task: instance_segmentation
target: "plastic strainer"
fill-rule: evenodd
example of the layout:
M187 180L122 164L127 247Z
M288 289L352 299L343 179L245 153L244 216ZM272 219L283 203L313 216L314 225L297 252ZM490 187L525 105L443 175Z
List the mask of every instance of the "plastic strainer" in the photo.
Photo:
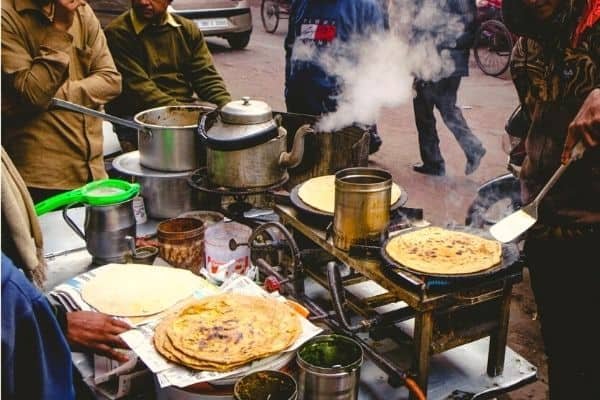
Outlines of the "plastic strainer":
M75 203L83 203L95 206L101 206L119 203L127 200L137 195L140 191L140 187L139 183L131 183L117 179L105 179L89 183L82 187L74 190L51 197L35 205L36 214L39 216L63 206Z

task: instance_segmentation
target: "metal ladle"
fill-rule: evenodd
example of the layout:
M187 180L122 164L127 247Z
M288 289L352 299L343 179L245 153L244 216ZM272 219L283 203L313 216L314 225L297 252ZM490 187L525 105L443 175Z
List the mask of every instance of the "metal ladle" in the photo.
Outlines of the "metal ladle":
M57 98L52 98L51 105L60 108L100 118L121 126L127 127L144 132L151 135L150 129L133 121L111 115L77 104Z

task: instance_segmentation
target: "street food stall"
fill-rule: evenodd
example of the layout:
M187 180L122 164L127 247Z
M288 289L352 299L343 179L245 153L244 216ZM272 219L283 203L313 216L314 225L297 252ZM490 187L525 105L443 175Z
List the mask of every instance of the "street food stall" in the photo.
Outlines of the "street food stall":
M160 249L158 257L149 261L154 267L136 265L136 244L124 236L123 262L134 261L134 265L104 264L101 253L90 254L89 233L108 228L106 224L90 225L90 206L69 209L72 232L57 211L41 216L50 274L49 294L74 309L82 305L130 320L134 328L123 336L154 381L152 388L145 387L146 395L167 399L263 398L241 396L242 388L253 382L279 381L280 398L324 398L365 399L394 398L466 399L490 397L535 380L537 369L506 345L512 286L523 278L517 245L496 243L484 232L464 227L430 227L423 210L405 207L409 194L386 171L367 167L368 133L356 126L334 133L313 133L311 116L273 113L265 103L245 98L215 111L197 113L199 140L206 152L193 171L163 171L144 164L144 152L119 156L112 164L122 177L140 183L149 219L136 223L137 245L155 243ZM208 257L207 246L223 223L249 226L246 236L224 236L229 251L246 250L249 263L237 263L237 256L222 260L223 275L205 273L216 262ZM192 200L175 209L153 199L169 190L168 183L160 186L146 183L153 174L168 182L184 178L190 189L178 195ZM108 299L122 298L119 287L136 288L146 285L147 294L129 289L145 306L131 312L132 300L123 300L129 311L113 311L98 294L105 286ZM98 362L78 353L75 363L91 386L106 384L97 380ZM193 218L193 210L210 210L227 218L209 227ZM171 265L191 274L188 279L151 277ZM175 297L155 308L167 292ZM170 134L168 127L159 133L154 128L150 141L158 134ZM427 269L442 265L450 268L442 271ZM329 359L333 353L346 356L342 359ZM89 294L92 283L96 284L95 297ZM109 375L105 381L118 380L118 374ZM266 369L272 374L254 375Z

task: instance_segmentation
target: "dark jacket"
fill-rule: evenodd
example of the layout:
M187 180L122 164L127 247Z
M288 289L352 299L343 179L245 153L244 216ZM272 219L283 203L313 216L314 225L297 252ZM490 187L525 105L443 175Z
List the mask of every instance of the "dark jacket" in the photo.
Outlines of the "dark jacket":
M141 111L154 107L174 105L193 102L195 94L201 100L221 106L232 100L222 78L215 68L212 57L202 34L193 21L172 13L173 24L149 25L136 34L132 18L131 10L114 19L105 30L108 44L116 65L123 78L123 90L121 95L106 106L107 111L119 116L130 117Z
M294 0L291 6L288 31L284 44L286 61L285 92L287 111L316 115L336 111L337 103L335 98L340 83L335 77L328 74L319 63L319 54L333 47L339 42L343 43L351 41L354 34L362 35L372 31L383 31L385 26L385 18L379 0ZM315 56L313 60L299 60L294 57L293 50L294 45L297 41L309 45L316 46ZM340 56L352 56L347 53Z
M504 0L504 19L510 30L523 36L516 43L511 61L511 73L522 105L532 121L526 139L526 156L521 172L521 179L524 202L530 202L559 166L568 126L575 116L588 94L595 88L600 87L600 24L596 23L584 32L577 43L573 43L573 32L582 13L584 1L578 0L565 1L565 6L549 21L543 24L536 23L523 5L522 0ZM600 147L586 150L583 159L573 163L541 203L539 220L542 226L563 226L600 224Z
M46 299L27 279L22 271L18 270L10 259L2 253L2 323L1 327L2 351L2 399L62 399L66 400L75 398L73 385L71 356L69 347L50 306Z
M476 20L477 10L475 0L437 0L435 4L440 8L433 13L434 19L426 24L422 20L419 25L413 25L410 39L412 46L419 47L431 41L436 44L439 53L448 52L455 66L451 69L445 70L435 80L450 77L461 77L469 75L469 64L470 50L473 44L477 27ZM425 2L421 0L417 0L416 10L422 13Z

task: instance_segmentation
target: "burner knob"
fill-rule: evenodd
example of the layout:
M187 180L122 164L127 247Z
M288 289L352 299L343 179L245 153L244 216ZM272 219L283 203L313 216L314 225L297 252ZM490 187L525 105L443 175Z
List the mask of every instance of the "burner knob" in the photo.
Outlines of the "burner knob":
M266 291L270 293L272 292L279 291L281 286L279 281L278 280L275 276L270 276L265 279L264 283L264 287Z

